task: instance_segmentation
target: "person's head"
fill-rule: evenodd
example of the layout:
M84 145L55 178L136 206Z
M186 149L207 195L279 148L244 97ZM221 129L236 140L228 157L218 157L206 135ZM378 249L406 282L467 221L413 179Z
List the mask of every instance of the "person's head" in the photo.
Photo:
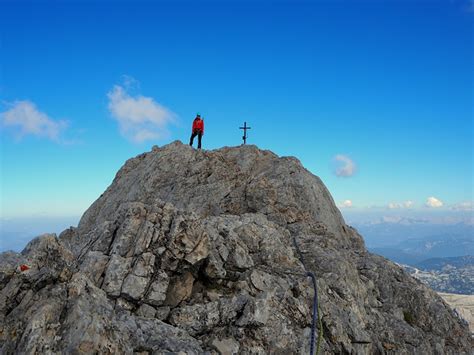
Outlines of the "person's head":
M196 118L201 118L201 116L199 112L196 114Z

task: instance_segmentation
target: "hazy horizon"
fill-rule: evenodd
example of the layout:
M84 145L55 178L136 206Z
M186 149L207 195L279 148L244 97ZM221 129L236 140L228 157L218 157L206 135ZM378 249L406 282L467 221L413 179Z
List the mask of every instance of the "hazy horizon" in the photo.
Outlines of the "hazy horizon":
M373 225L382 224L397 226L398 225L410 225L415 227L413 228L428 226L446 226L447 228L460 224L474 227L474 219L471 212L461 211L437 211L434 213L431 211L403 211L403 213L398 213L392 210L381 210L372 211L342 211L346 223L357 228ZM75 216L28 216L4 218L0 217L0 252L11 250L19 252L24 248L29 241L38 236L45 233L55 233L59 236L60 233L71 226L76 228L82 214ZM374 239L369 237L362 232L362 234L370 246ZM401 235L399 239L403 240L408 238ZM420 237L425 233L419 233ZM413 234L408 237L413 238Z

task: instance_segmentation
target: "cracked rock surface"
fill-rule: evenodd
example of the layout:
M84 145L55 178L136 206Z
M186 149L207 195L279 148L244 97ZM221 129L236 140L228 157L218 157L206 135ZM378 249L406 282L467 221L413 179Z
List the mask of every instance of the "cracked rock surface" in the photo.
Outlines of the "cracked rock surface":
M210 151L196 151L178 141L132 158L120 169L111 185L84 214L77 228L71 227L57 236L48 234L33 239L21 254L6 252L0 256L0 353L5 354L120 353L167 354L308 354L309 350L313 289L294 247L294 239L298 243L307 268L316 274L324 335L321 344L322 352L329 354L470 354L473 345L467 325L432 291L384 258L368 253L359 233L345 223L323 183L308 171L294 158L280 157L251 145ZM20 271L20 264L27 264L31 269Z

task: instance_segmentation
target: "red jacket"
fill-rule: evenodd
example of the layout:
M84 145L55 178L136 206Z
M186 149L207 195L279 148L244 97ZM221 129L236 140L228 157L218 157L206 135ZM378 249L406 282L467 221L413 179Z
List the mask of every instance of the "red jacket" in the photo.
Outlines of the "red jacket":
M193 122L192 129L193 132L198 131L200 131L203 135L204 133L204 121L201 119L197 117L196 117Z

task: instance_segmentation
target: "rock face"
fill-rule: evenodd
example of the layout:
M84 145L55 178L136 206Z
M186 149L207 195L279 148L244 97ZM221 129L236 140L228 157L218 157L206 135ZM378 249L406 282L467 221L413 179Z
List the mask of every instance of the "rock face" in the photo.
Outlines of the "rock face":
M3 253L0 264L0 353L105 353L202 354L307 354L309 350L313 289L294 247L294 239L299 244L306 266L317 276L323 331L321 350L325 353L469 354L473 345L468 328L438 295L404 272L401 268L381 257L368 253L360 235L345 223L323 183L301 166L296 158L280 158L270 152L249 146L198 152L178 141L131 159L120 169L111 185L85 213L77 227L66 230L60 236L44 235L32 241L21 254ZM30 270L20 271L21 264L29 265Z

